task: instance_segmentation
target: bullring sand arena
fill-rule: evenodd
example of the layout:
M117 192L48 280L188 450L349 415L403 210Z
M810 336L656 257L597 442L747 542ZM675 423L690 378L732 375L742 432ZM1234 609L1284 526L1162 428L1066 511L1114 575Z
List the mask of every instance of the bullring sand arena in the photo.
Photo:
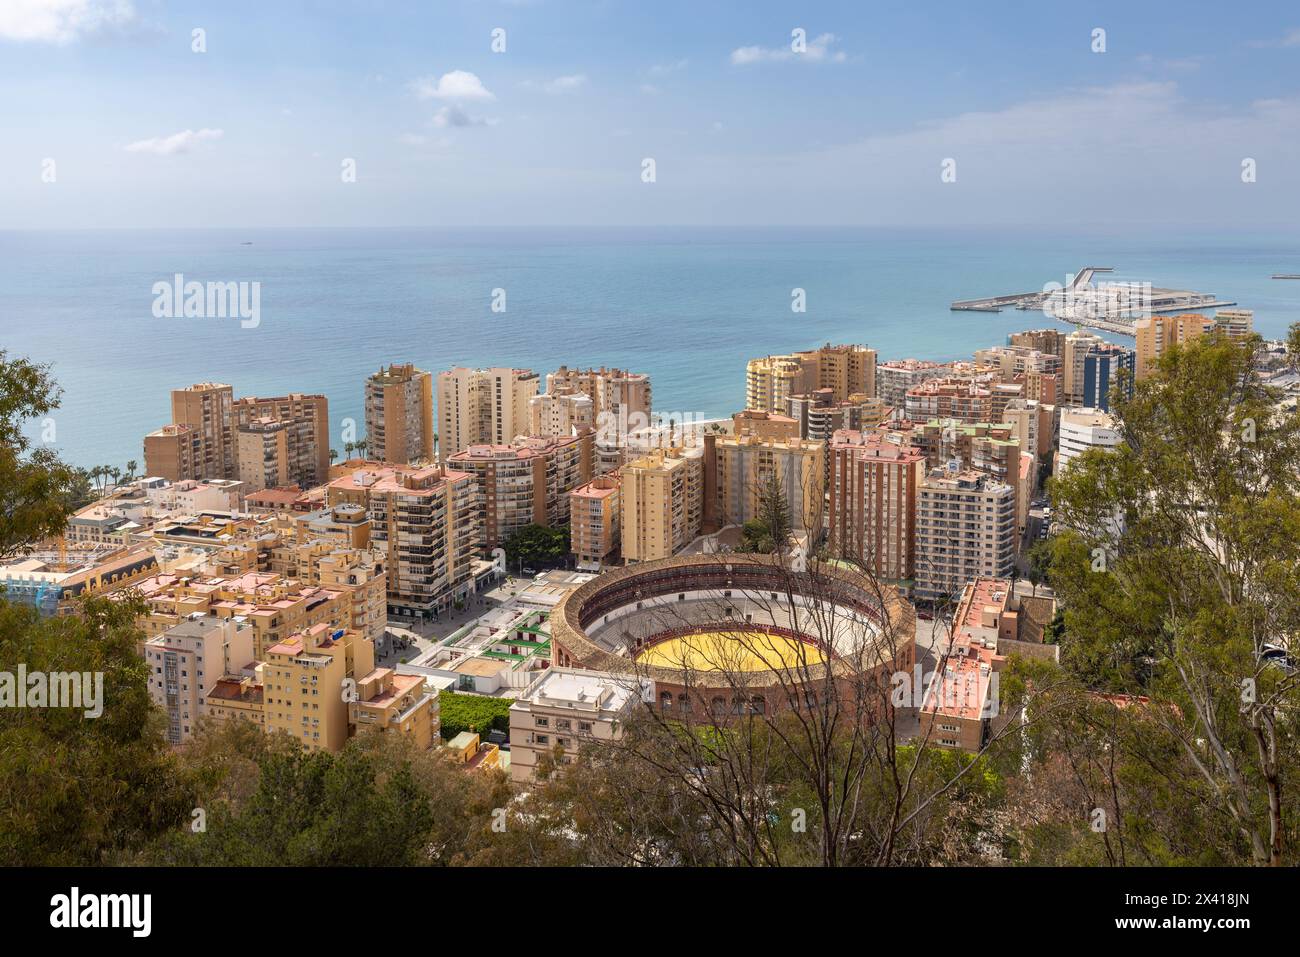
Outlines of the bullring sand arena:
M789 636L768 634L753 630L710 631L663 639L642 649L635 659L638 663L675 669L698 671L754 672L766 670L798 668L822 663L825 657L815 644Z

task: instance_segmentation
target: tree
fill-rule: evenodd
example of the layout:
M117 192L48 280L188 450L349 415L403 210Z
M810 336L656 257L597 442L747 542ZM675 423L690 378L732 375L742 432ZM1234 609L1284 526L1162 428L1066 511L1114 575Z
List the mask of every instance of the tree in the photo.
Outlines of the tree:
M76 470L60 461L56 453L48 448L33 448L22 430L24 422L30 419L47 416L59 406L59 391L45 366L36 365L25 359L12 359L0 349L0 559L9 558L44 538L62 533L76 504L79 482Z
M152 704L147 688L148 668L136 649L144 634L135 624L145 608L136 600L87 599L76 615L42 619L33 608L0 601L0 672L16 674L21 664L28 673L76 672L102 676L102 714L84 707L0 708L0 865L99 865L188 819L195 796L163 739L163 714Z
M779 475L773 471L768 473L758 494L758 515L742 525L741 546L742 551L766 554L788 547L793 539L793 526L791 509Z
M531 567L556 565L563 562L569 551L569 526L550 527L534 523L520 528L505 540L503 545L508 561L512 564L522 563Z
M1050 484L1057 519L1065 529L1052 543L1052 580L1065 606L1064 662L1083 689L1139 697L1149 704L1125 711L1130 722L1141 720L1142 735L1114 733L1108 740L1134 768L1116 772L1121 786L1132 789L1137 772L1197 783L1169 790L1170 799L1181 798L1175 817L1197 822L1206 833L1228 825L1232 839L1219 853L1230 859L1275 865L1297 860L1296 798L1284 786L1300 769L1294 714L1299 676L1284 656L1295 652L1300 600L1300 422L1277 409L1278 393L1263 384L1256 365L1256 340L1238 343L1215 333L1170 351L1114 412L1122 442L1114 451L1089 451ZM1160 827L1140 800L1129 809L1150 828Z

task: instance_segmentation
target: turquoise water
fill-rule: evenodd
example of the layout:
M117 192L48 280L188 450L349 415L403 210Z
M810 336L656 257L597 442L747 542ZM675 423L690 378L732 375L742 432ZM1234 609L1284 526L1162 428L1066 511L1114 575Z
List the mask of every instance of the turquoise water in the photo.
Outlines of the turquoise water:
M805 348L829 341L865 342L886 358L967 359L977 347L1004 342L1008 332L1049 324L1041 315L1011 310L1000 314L950 313L951 300L1034 290L1085 265L1114 265L1116 278L1213 293L1256 311L1256 329L1276 337L1300 317L1300 281L1271 281L1272 273L1300 273L1300 239L1290 235L1067 233L1041 230L662 229L248 230L0 232L0 348L50 364L65 391L54 444L79 465L143 463L141 436L169 420L169 390L202 380L229 381L238 395L321 391L329 397L335 448L344 417L362 421L363 378L381 364L405 360L434 371L455 365L513 365L547 372L562 364L626 366L652 375L657 410L699 416L726 416L743 405L745 360L755 355ZM261 325L242 329L237 319L155 319L153 286L180 272L187 280L261 283ZM807 313L791 313L791 289L806 289ZM493 289L506 292L506 312L491 311Z

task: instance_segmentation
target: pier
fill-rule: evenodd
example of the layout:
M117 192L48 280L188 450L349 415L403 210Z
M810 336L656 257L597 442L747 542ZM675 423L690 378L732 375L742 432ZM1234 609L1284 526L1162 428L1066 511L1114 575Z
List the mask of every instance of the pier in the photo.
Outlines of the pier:
M1146 283L1116 283L1093 287L1094 275L1113 272L1113 267L1087 266L1078 271L1066 286L1053 290L953 301L950 306L951 311L1000 312L1006 307L1024 311L1040 311L1050 318L1080 326L1094 328L1120 335L1133 336L1136 320L1150 315L1197 311L1235 305L1233 301L1223 300L1209 293L1154 287ZM1279 275L1273 278L1299 278Z

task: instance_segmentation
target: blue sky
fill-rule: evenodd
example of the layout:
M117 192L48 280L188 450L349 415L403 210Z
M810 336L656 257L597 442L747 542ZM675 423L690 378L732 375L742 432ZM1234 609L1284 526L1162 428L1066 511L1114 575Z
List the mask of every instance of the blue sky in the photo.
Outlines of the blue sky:
M1300 205L1300 10L1293 3L1127 2L1108 3L832 2L822 3L545 0L166 2L162 0L1 0L0 22L0 228L461 225L1152 223L1236 227L1291 224ZM796 27L807 35L804 53L790 50ZM192 52L195 28L205 31L206 53ZM1096 28L1105 29L1105 53L1092 52ZM641 181L646 158L655 160L655 182ZM505 52L490 48L496 28L505 30ZM1245 160L1255 160L1255 182L1241 181ZM947 159L955 160L956 182L940 178ZM344 160L355 160L355 182L342 177Z

